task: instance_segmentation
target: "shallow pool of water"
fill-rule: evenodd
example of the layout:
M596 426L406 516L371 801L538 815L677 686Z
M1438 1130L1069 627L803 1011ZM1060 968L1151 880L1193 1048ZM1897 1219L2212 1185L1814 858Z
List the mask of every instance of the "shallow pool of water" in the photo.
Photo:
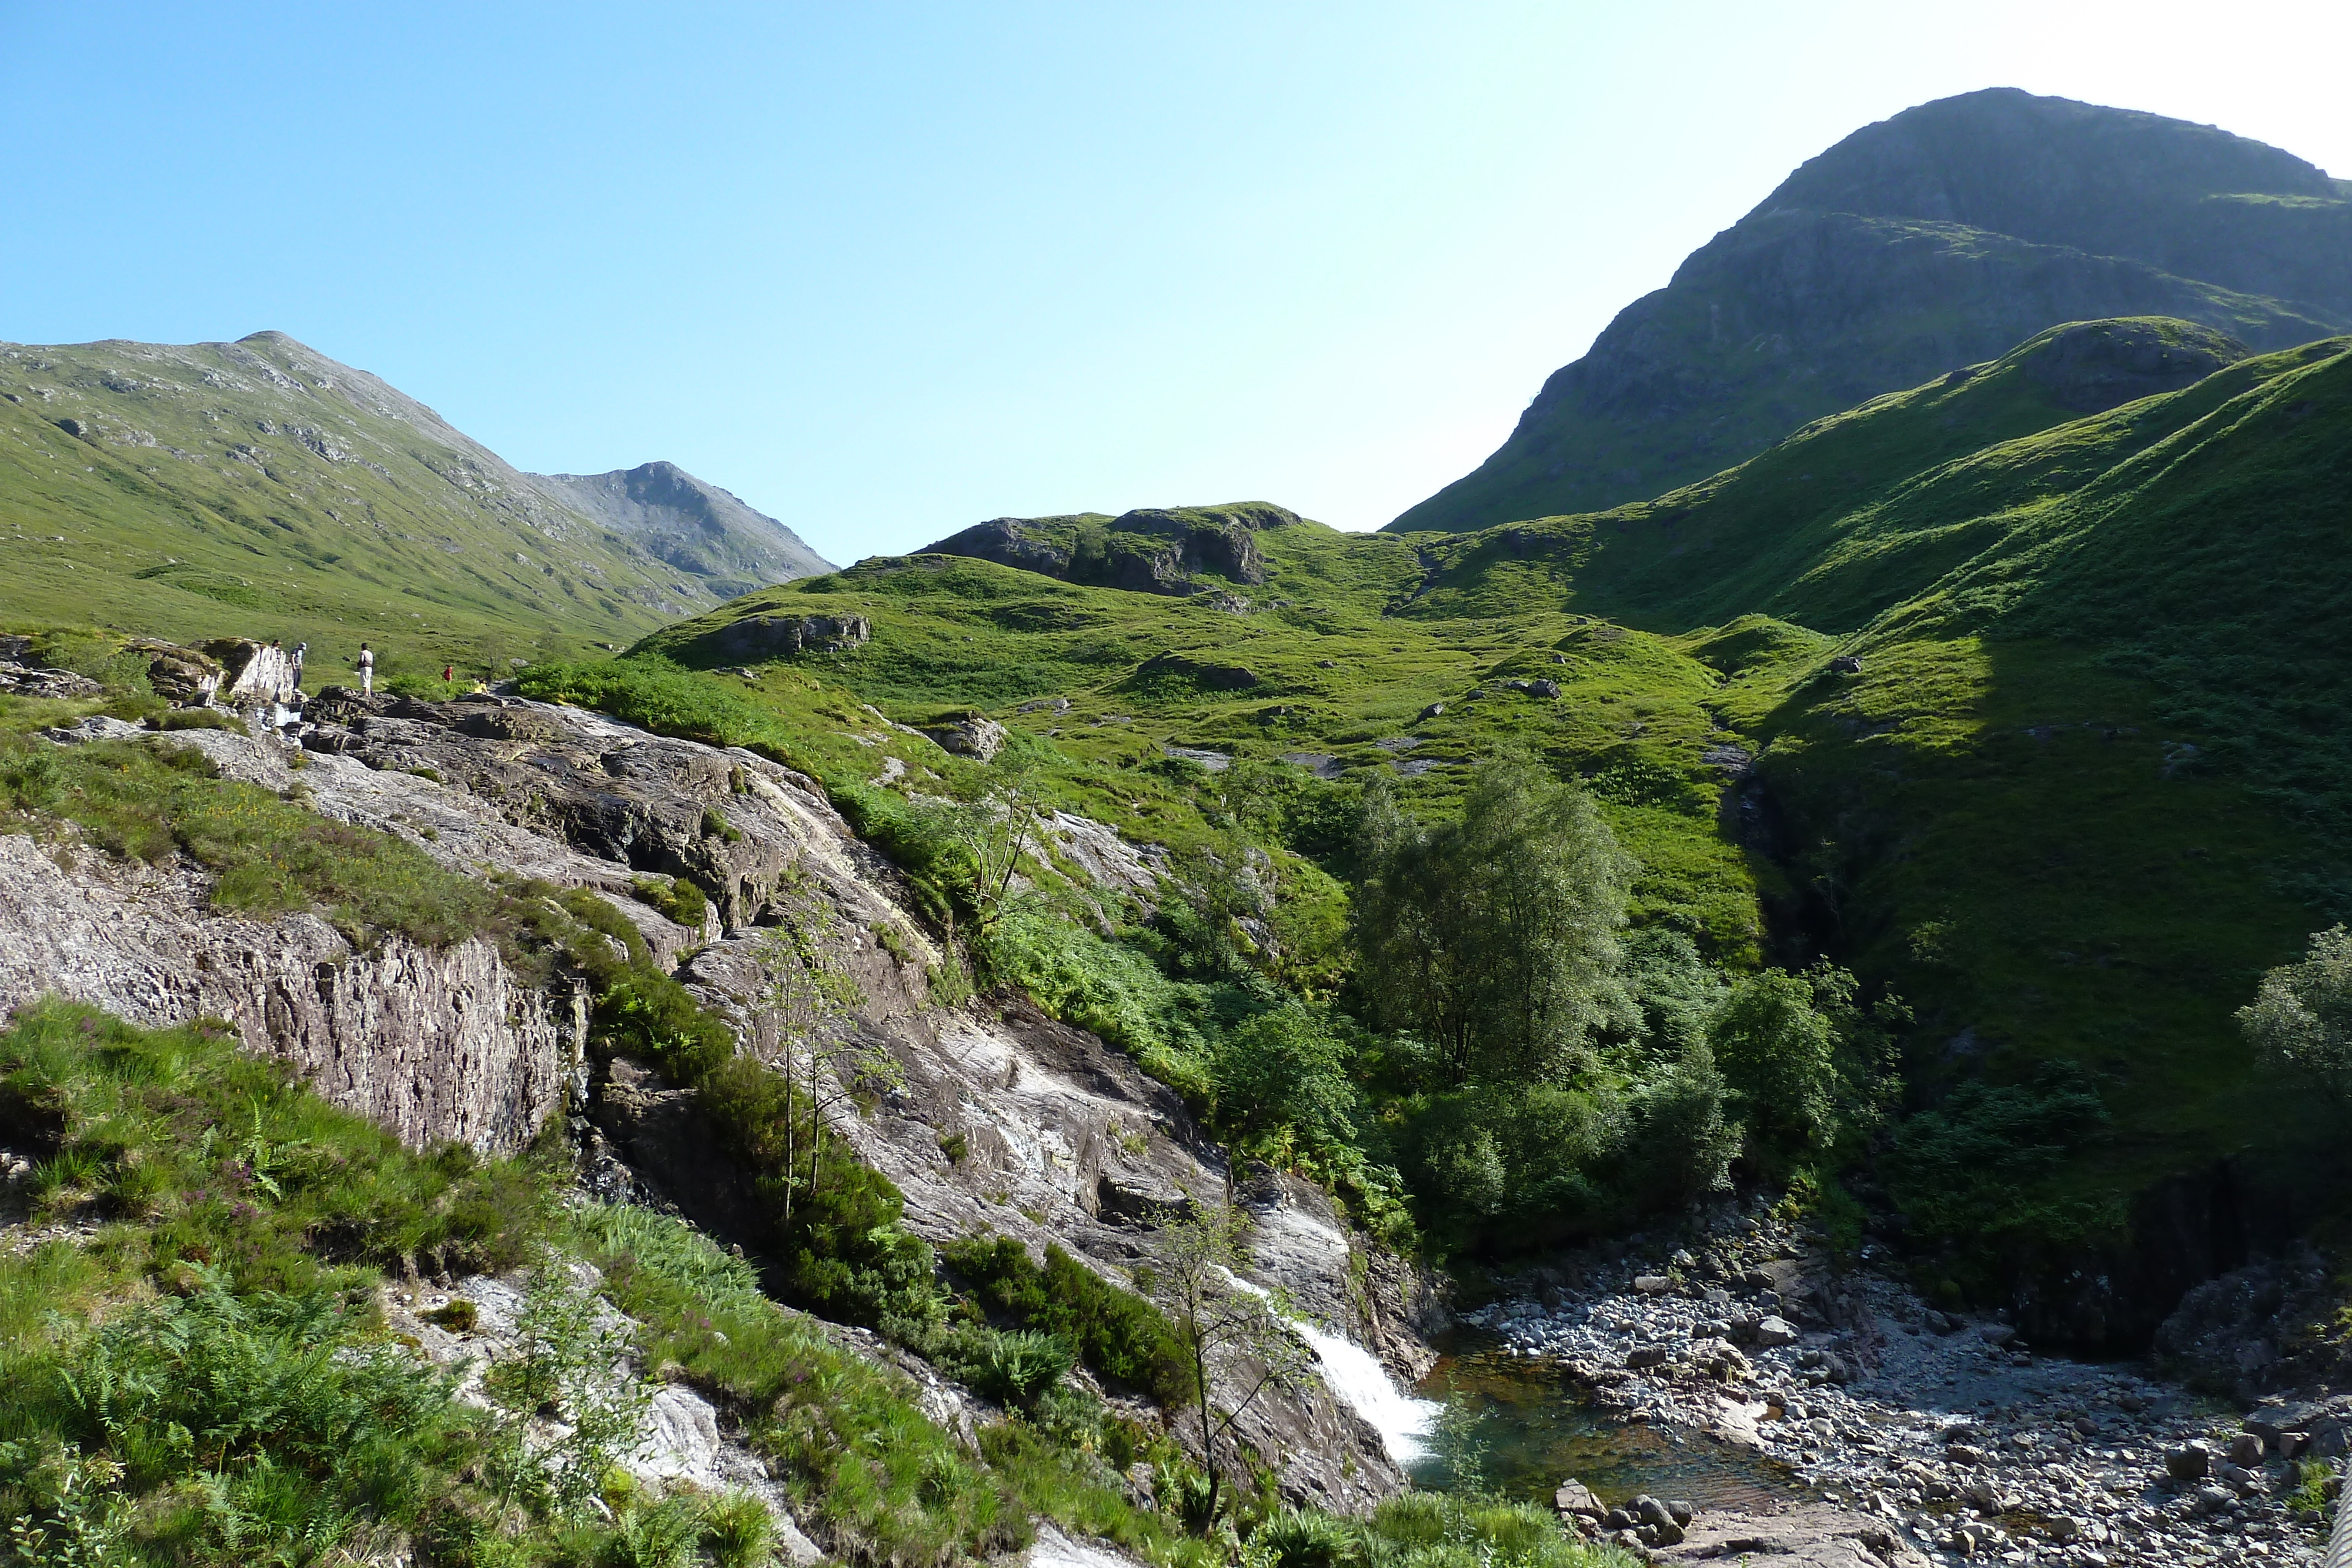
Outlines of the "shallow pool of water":
M1465 1342L1442 1357L1418 1391L1475 1420L1468 1427L1474 1442L1484 1445L1486 1479L1496 1491L1514 1499L1548 1502L1563 1479L1577 1478L1610 1504L1641 1493L1689 1500L1706 1509L1748 1507L1794 1496L1803 1490L1785 1466L1696 1434L1673 1434L1638 1423L1621 1423L1593 1406L1557 1362L1504 1354L1491 1343ZM1443 1455L1433 1455L1411 1467L1417 1483L1443 1489L1449 1481Z

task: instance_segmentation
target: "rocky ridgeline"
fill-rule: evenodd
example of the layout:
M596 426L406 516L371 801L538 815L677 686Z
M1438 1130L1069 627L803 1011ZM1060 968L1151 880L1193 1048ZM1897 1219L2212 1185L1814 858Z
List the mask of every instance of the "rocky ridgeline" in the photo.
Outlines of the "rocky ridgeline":
M1751 1568L1778 1564L1993 1561L2099 1568L2129 1564L2317 1561L2307 1530L2288 1517L2282 1497L2297 1484L2295 1459L2343 1453L2352 1420L2352 1396L2263 1406L2245 1417L2137 1367L2035 1356L2006 1323L1940 1313L1895 1281L1863 1271L1837 1277L1791 1228L1768 1217L1724 1215L1705 1251L1679 1251L1658 1269L1597 1262L1580 1275L1556 1274L1536 1298L1494 1304L1468 1316L1517 1355L1558 1358L1604 1410L1690 1441L1733 1446L1785 1472L1801 1495L1778 1516L1716 1516L1645 1498L1610 1507L1573 1482L1560 1490L1561 1511L1587 1531L1670 1563L1744 1553Z

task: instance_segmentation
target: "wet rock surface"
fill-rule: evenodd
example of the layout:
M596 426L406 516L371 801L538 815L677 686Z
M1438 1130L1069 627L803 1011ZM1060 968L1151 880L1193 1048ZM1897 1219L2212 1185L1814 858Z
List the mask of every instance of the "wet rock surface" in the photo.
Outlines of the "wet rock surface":
M1896 1281L1862 1270L1838 1275L1785 1224L1725 1212L1702 1252L1679 1251L1666 1266L1597 1260L1555 1276L1537 1295L1483 1308L1466 1320L1498 1335L1512 1355L1554 1358L1616 1416L1786 1465L1802 1490L1779 1511L1745 1519L1701 1511L1678 1542L1623 1536L1664 1563L1748 1554L1750 1564L1954 1563L1982 1560L2093 1567L2318 1561L2313 1536L2286 1513L2282 1499L2297 1483L2294 1458L2344 1448L2352 1394L2265 1406L2250 1416L2133 1364L2095 1364L2035 1354L2009 1323L1937 1312ZM1621 1499L1616 1515L1570 1514L1598 1538L1640 1528Z

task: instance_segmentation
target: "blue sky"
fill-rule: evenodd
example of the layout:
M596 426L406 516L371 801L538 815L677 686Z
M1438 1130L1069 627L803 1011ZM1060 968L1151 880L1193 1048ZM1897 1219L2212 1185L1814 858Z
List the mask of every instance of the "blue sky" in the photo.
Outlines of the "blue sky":
M784 520L834 560L910 549L985 517L1264 497L1343 527L1374 527L1473 465L1502 439L1543 377L1803 160L1859 125L1944 94L2003 84L2220 123L2352 177L2340 62L2352 54L2352 8L2339 5L1835 4L1230 4L762 5L42 5L0 0L0 80L12 131L0 275L0 340L198 341L275 328L394 382L523 468L590 472L667 457Z

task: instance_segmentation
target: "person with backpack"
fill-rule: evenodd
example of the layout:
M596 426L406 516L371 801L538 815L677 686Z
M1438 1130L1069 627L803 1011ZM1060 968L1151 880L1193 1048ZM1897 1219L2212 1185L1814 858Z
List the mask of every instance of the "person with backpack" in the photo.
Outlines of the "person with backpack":
M357 668L362 685L362 695L372 695L375 664L375 657L368 644L363 643L357 661Z

